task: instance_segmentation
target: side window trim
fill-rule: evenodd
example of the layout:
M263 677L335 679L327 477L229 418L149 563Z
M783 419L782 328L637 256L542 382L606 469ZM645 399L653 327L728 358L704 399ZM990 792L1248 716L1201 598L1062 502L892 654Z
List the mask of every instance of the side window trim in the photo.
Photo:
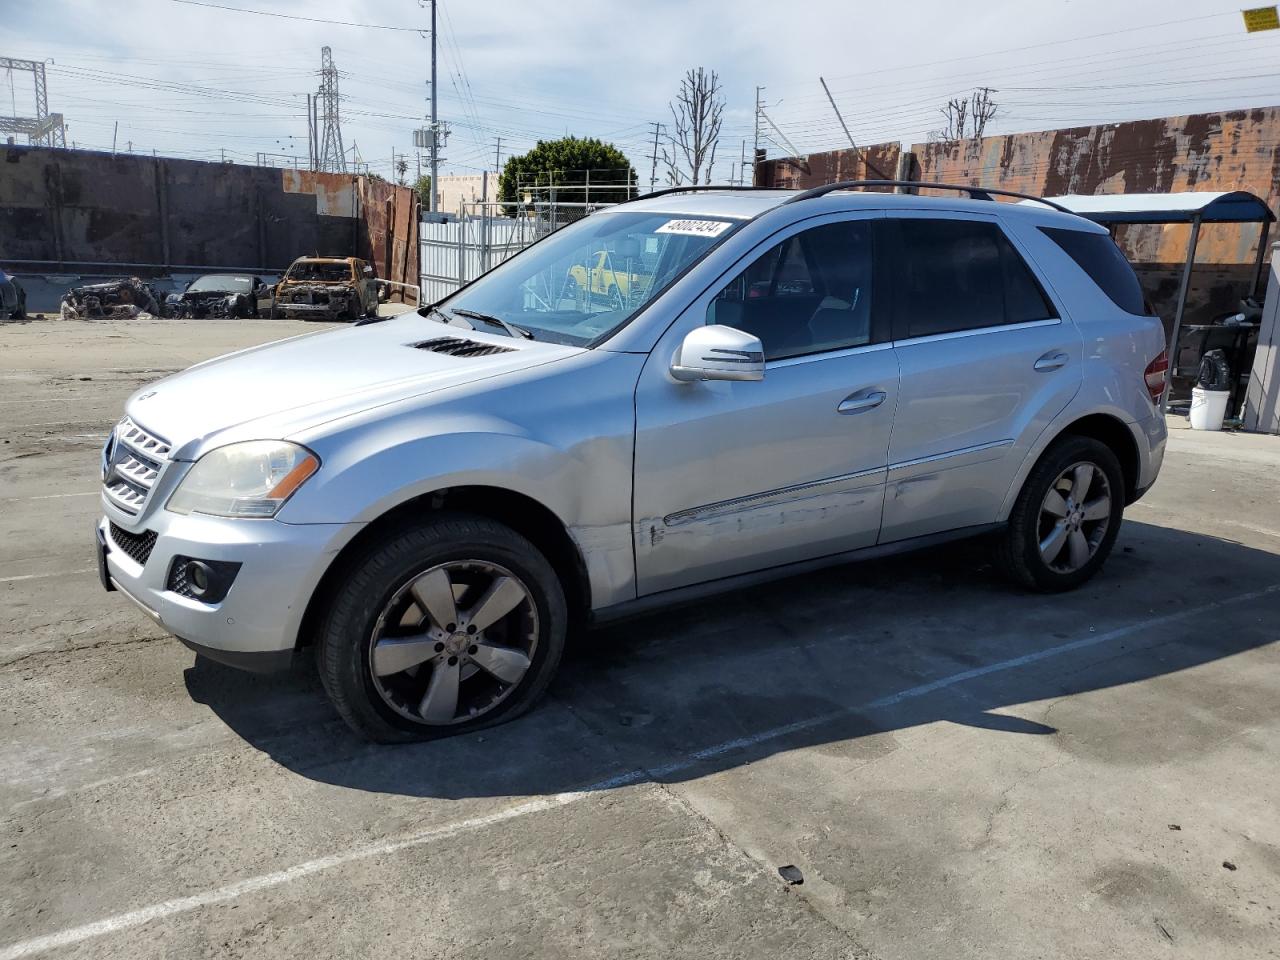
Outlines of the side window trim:
M984 335L992 333L1062 324L1062 308L1039 273L1038 266L996 216L948 211L931 212L905 211L900 214L887 217L879 227L884 236L883 246L888 255L880 258L883 268L883 278L878 274L877 281L885 292L881 302L889 301L890 331L892 343L922 343ZM890 265L905 262L906 248L899 225L906 220L935 220L991 224L1021 262L1037 287L1044 301L1053 310L1054 316L1036 320L1011 323L1004 322L958 330L911 336L907 327L908 319L901 307L902 289L901 274Z

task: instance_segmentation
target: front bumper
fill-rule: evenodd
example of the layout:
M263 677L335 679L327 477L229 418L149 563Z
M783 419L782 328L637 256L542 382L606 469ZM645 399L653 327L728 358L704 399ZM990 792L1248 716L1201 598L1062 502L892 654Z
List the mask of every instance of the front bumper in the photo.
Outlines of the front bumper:
M158 533L153 547L141 565L113 540L108 517L100 518L95 532L103 586L125 594L158 624L204 655L238 667L261 670L287 666L297 642L303 616L317 583L336 554L358 525L338 524L291 525L274 520L236 520L196 515L184 516L157 509L146 521L147 528ZM199 601L168 589L170 570L177 555L242 564L226 597L216 604Z
M291 314L320 315L337 316L344 307L322 304L277 303L277 310L287 316Z

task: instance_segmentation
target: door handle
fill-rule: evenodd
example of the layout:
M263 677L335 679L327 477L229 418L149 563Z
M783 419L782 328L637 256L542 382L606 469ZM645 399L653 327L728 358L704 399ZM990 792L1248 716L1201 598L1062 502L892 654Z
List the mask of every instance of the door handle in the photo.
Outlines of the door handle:
M1052 351L1038 358L1034 364L1035 371L1046 372L1056 370L1066 365L1070 359L1067 353L1059 351Z
M867 393L860 392L853 394L846 398L838 405L837 410L840 414L854 414L875 408L882 404L887 397L887 393L883 391L872 391Z

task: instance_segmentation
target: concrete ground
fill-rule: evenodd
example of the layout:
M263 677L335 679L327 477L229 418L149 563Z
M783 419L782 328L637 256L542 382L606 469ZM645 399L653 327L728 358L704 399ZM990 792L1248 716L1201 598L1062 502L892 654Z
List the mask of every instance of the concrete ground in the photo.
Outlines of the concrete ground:
M294 957L298 956L531 957L1061 958L1280 957L1280 440L1175 430L1159 485L1129 512L1114 556L1097 580L1068 596L1031 596L998 580L975 545L829 571L611 627L578 643L546 703L529 716L481 735L404 748L373 747L354 739L326 704L310 666L260 679L197 660L117 595L101 592L93 568L89 526L99 511L95 473L100 442L135 387L216 353L315 327L293 322L49 323L0 327L0 856L0 957ZM804 884L788 886L777 869L794 864Z

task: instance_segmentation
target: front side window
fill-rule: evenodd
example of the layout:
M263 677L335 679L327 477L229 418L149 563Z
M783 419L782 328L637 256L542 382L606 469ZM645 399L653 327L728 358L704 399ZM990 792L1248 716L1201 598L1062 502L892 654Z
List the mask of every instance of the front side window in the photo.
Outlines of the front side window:
M899 255L895 257L897 336L910 338L1054 318L1056 313L1031 272L998 225L984 221L906 218L895 222L900 240Z
M531 333L537 339L576 345L589 345L618 329L663 291L683 271L741 223L733 220L623 211L591 215L555 233L498 266L440 305L444 312L459 311L463 317L479 314L499 319Z
M873 247L871 221L860 220L817 226L784 240L756 259L720 292L707 308L707 323L730 326L761 338L766 361L865 345L871 342Z

